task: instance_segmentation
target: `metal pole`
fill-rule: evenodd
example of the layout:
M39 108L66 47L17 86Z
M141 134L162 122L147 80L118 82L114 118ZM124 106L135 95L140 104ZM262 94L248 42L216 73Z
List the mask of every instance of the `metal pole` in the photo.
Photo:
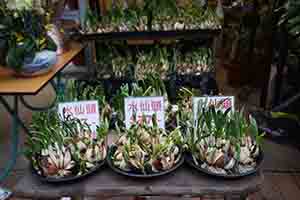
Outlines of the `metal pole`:
M10 174L14 167L17 159L18 151L19 138L18 131L18 96L14 96L14 104L12 116L12 123L11 138L12 142L11 151L11 157L9 161L3 172L0 176L0 182L1 182Z
M14 108L13 110L5 100L4 98L0 96L0 102L6 109L11 116L15 115L14 114ZM29 130L28 129L24 124L21 119L17 116L18 123L23 129L26 133L29 133Z

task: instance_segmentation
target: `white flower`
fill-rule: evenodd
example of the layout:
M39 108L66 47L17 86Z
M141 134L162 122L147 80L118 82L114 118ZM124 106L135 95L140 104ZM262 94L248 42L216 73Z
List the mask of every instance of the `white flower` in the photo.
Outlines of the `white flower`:
M253 161L251 157L250 158L251 153L249 149L246 147L241 147L240 152L240 157L239 161L244 164L248 164L252 162Z
M173 112L177 112L179 110L178 105L172 105L171 111Z
M47 157L48 164L47 166L43 166L45 173L51 176L65 176L71 174L71 169L75 166L75 162L73 160L72 162L72 157L70 151L63 146L60 147L58 144L54 144L55 148L54 148L51 146L48 147L48 150L43 150L44 154L46 153L44 152L48 152L48 159Z

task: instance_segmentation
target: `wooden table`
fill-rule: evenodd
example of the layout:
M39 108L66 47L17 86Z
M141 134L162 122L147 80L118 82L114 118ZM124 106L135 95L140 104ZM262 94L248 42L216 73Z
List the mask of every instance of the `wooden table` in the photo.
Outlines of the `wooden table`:
M31 174L29 169L23 177L22 177L13 190L14 194L17 198L54 199L64 196L79 197L95 197L102 200L107 198L125 196L183 196L188 197L208 195L220 195L225 196L225 199L246 199L248 194L258 191L263 183L263 176L261 172L245 178L233 180L226 180L205 175L188 166L184 165L171 174L151 179L138 179L124 176L117 174L107 167L105 167L95 174L81 181L73 183L58 185L60 184L52 184L43 183L35 176Z
M44 87L50 82L54 87L55 85L53 81L54 77L58 75L73 59L75 57L83 50L83 46L77 43L71 43L67 51L58 57L58 61L53 68L52 71L44 75L39 76L30 78L16 78L13 74L13 72L3 68L4 67L0 67L0 102L12 116L12 123L11 138L12 142L11 153L11 159L7 163L7 165L4 171L0 173L0 182L5 178L6 178L11 171L16 161L19 137L18 136L18 127L20 126L27 132L29 131L18 115L18 109L19 99L28 108L34 110L38 110L41 108L35 108L26 103L23 97L25 95L35 95ZM12 106L7 102L3 95L9 95L14 97ZM59 83L59 77L58 80Z
M16 78L11 71L4 70L0 68L0 95L35 95L57 75L61 71L71 62L73 58L81 52L83 48L83 46L77 43L71 43L68 51L58 57L58 60L56 64L53 68L52 71L44 75L39 76L31 78Z

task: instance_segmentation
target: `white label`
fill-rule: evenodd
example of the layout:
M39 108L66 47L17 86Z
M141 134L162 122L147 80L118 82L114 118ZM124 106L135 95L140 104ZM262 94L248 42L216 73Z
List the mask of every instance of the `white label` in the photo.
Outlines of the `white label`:
M164 101L164 97L127 97L129 98L125 98L125 119L126 129L130 128L132 124L136 123L134 120L134 113L136 116L136 121L140 123L142 120L143 116L145 116L148 125L152 126L152 118L153 114L156 114L158 126L163 129L165 128L165 124Z
M75 118L79 119L83 122L87 123L90 127L93 136L96 137L96 134L97 126L100 126L99 108L98 103L97 101L79 101L77 102L76 102L59 103L58 108L58 112L61 117L65 120L67 117L70 118Z
M204 107L215 106L215 107L217 111L222 110L220 111L224 112L229 108L231 108L231 111L234 111L234 96L209 96L205 97L193 97L193 106L194 120L198 119L197 118L198 110L198 105L201 104L203 108Z

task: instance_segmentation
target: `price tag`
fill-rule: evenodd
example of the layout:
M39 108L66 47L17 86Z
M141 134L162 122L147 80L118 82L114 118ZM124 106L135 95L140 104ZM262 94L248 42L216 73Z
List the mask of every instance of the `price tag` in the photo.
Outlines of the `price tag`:
M127 97L129 98L125 98L125 122L127 130L132 124L136 123L134 120L134 113L136 116L136 121L140 122L142 121L142 117L145 116L147 121L148 125L152 126L152 117L154 113L156 114L158 126L163 129L165 128L165 120L164 101L164 97Z
M69 118L75 118L79 119L83 122L87 123L90 126L93 136L96 137L96 132L97 126L100 126L99 108L98 103L97 101L80 101L76 102L59 103L58 108L58 113L64 120L68 117Z
M197 118L198 106L201 105L203 106L201 107L208 107L212 105L214 105L216 109L216 110L220 110L223 112L224 112L229 108L231 108L231 111L234 111L234 96L208 96L206 97L193 97L193 104L194 120L198 119Z

